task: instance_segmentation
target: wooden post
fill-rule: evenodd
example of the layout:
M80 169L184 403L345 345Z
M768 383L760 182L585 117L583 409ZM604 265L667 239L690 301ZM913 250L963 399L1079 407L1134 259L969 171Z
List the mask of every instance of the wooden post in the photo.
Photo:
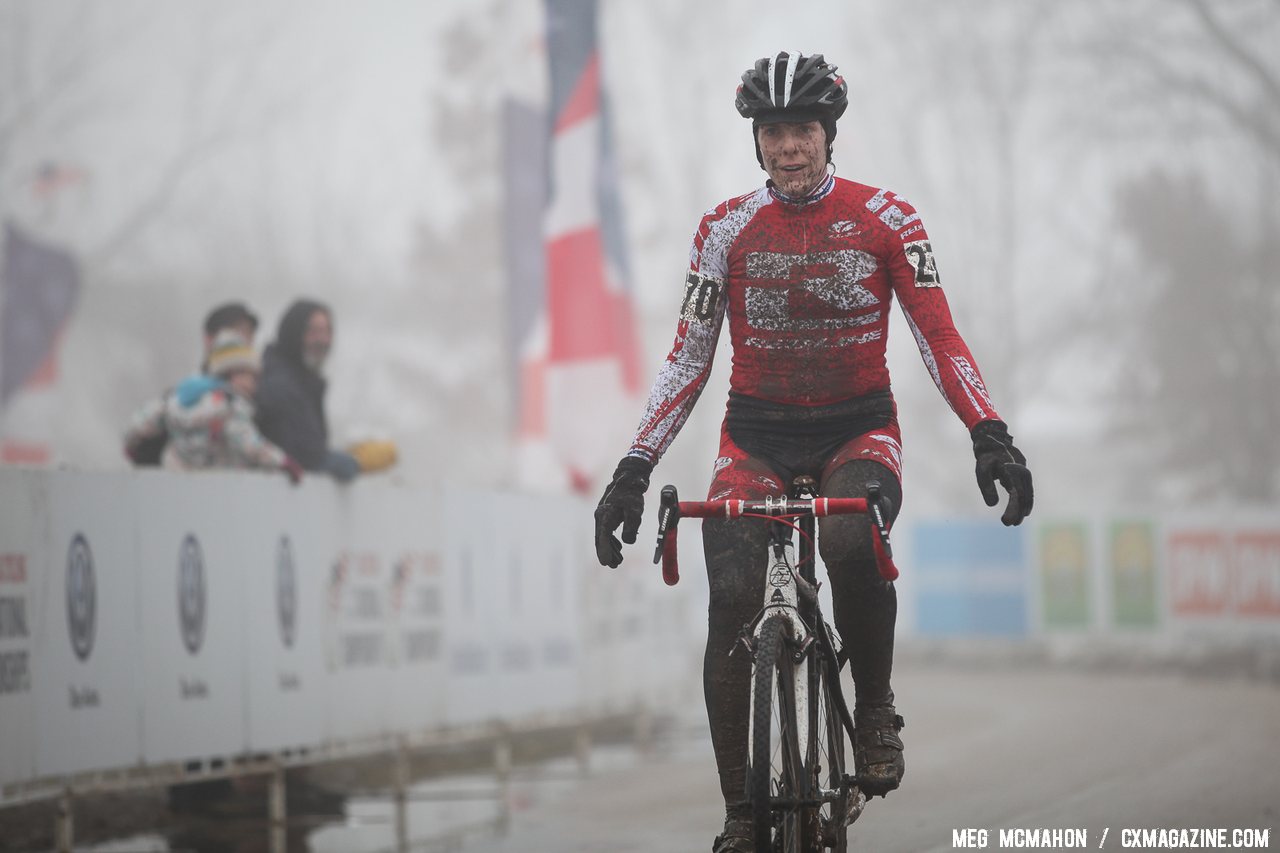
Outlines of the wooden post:
M494 744L494 760L499 790L499 813L497 821L497 829L500 835L505 835L509 830L511 819L511 808L510 779L513 762L513 755L512 746L508 735L504 732Z
M641 703L636 710L634 721L634 736L637 749L643 755L647 755L652 751L654 744L654 716L646 703Z
M590 772L590 762L592 746L592 739L589 727L584 720L578 727L574 736L574 753L580 774L584 777L588 776Z
M407 792L410 782L410 756L404 740L399 739L393 758L394 816L397 853L408 853L410 848L407 807Z
M74 825L72 805L72 793L70 788L66 788L60 796L55 814L54 838L56 853L72 853L74 845Z
M269 848L272 853L287 853L286 792L285 770L281 764L276 763L272 771L269 786Z

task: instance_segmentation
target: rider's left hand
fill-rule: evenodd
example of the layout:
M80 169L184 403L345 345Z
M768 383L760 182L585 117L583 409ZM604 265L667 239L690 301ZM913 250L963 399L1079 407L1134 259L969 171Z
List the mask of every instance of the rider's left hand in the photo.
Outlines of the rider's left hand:
M1032 512L1034 495L1031 473L1027 467L1025 457L1013 444L1006 424L998 420L986 420L975 425L971 431L976 462L976 474L979 487L987 506L996 506L1000 500L994 483L997 479L1009 494L1009 499L1001 519L1006 526L1018 525Z

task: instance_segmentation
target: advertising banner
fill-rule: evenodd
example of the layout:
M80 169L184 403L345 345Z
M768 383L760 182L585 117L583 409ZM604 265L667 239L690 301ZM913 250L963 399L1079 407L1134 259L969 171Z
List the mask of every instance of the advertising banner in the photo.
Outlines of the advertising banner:
M195 476L155 478L132 501L146 533L138 538L138 597L142 607L139 651L142 664L144 707L143 753L147 762L188 761L239 754L246 748L244 680L249 612L245 587L246 568L257 556L242 533L259 490L270 486L266 476L204 471Z
M38 513L36 507L45 505L46 501L34 498L45 490L34 473L12 470L0 471L0 785L30 778L35 773L35 705L33 697L34 632L37 609L35 600L36 579L45 577L44 565L49 558L47 544L47 512Z
M451 494L447 500L380 480L339 487L317 477L293 488L278 476L247 472L26 472L0 468L0 783L24 783L98 771L192 762L215 767L243 755L305 749L466 724L522 725L555 713L632 710L637 700L658 706L690 666L687 594L662 586L657 570L641 559L616 572L599 567L590 546L590 507L579 500L493 493Z
M1200 529L1182 528L1169 531L1167 542L1170 592L1169 605L1174 615L1181 617L1220 617L1228 614L1232 603L1230 545L1227 535L1218 528Z
M1087 628L1093 622L1090 581L1091 567L1089 533L1085 524L1076 522L1047 522L1039 526L1041 607L1044 628L1051 629Z
M358 546L376 551L384 567L382 601L385 630L383 641L385 725L394 732L407 733L440 727L446 718L446 671L444 655L445 569L438 543L444 529L437 492L420 489L410 490L384 482L369 483L360 503L351 507L354 526L362 532Z
M352 495L343 492L339 497L334 529L337 549L332 555L325 586L323 643L328 692L326 732L330 740L373 737L390 733L390 639L388 622L392 551L381 528L365 530L357 520L357 506L351 502Z
M1280 620L1280 524L1270 528L1244 528L1235 533L1232 540L1234 561L1233 591L1237 614L1250 620Z
M71 473L43 473L47 490L48 558L36 564L42 593L33 614L32 692L37 709L36 772L39 777L137 764L142 757L140 737L140 681L145 664L145 647L139 635L137 523L138 506L144 491L135 479L119 477L88 478ZM166 603L176 607L176 585L170 581Z
M551 502L535 496L512 496L508 502L506 559L503 565L505 594L500 597L500 654L503 681L514 695L520 695L533 714L577 708L580 696L576 669L580 598L578 584L573 582L567 535L578 528L564 501Z
M446 670L444 654L444 623L445 605L443 560L434 538L419 545L406 545L396 551L392 563L389 595L391 686L391 724L396 731L418 731L440 727L446 719Z
M294 488L280 478L265 483L245 498L244 515L238 535L245 561L244 608L248 649L246 665L247 739L254 752L305 747L323 742L325 734L325 710L328 698L322 630L328 566L336 548L333 537L335 509L333 491L326 484L308 481Z
M912 568L916 576L918 630L922 636L985 636L1022 637L1028 633L1028 599L1024 535L1022 528L1005 528L986 519L978 521L921 521L910 531L915 564Z
M510 554L503 513L508 509L503 501L490 495L454 493L442 512L449 532L443 543L445 606L445 647L447 703L447 722L452 725L472 724L502 719L503 711L516 698L505 695L502 679L499 601L511 591L501 588L506 576L501 560Z
M1107 550L1112 602L1111 612L1114 625L1121 628L1154 628L1159 623L1159 603L1157 582L1156 537L1153 523L1142 520L1117 520L1110 525Z

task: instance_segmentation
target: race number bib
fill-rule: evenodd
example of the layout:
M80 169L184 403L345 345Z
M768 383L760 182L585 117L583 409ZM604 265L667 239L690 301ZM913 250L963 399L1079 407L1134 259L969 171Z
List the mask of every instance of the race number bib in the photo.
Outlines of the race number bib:
M904 252L914 271L914 278L916 287L940 287L940 279L935 264L930 243L926 241L914 241L904 244Z

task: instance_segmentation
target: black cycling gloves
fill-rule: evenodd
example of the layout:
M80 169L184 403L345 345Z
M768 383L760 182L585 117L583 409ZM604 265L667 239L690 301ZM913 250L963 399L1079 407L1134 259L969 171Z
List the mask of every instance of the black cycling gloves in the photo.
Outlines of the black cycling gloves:
M976 478L987 506L996 506L1000 500L994 483L997 479L1009 494L1009 500L1001 519L1005 526L1019 525L1031 512L1033 507L1033 491L1032 478L1024 456L1013 444L1006 424L998 420L987 420L976 424L971 431L976 463Z
M1005 422L987 419L974 426L971 433L976 461L976 476L983 498L989 507L1000 503L996 485L998 480L1010 497L1000 520L1007 526L1018 525L1032 512L1034 498L1032 477L1023 454L1014 446ZM602 565L615 569L622 561L622 543L632 544L636 541L643 512L644 498L654 465L641 457L627 456L620 461L595 511L595 545L598 559ZM614 534L620 524L622 528L620 541Z
M636 540L642 516L645 491L648 487L653 464L639 457L627 456L620 461L595 511L595 542L598 559L602 565L615 569L622 561L621 544L613 532L622 524L622 542L633 544Z

